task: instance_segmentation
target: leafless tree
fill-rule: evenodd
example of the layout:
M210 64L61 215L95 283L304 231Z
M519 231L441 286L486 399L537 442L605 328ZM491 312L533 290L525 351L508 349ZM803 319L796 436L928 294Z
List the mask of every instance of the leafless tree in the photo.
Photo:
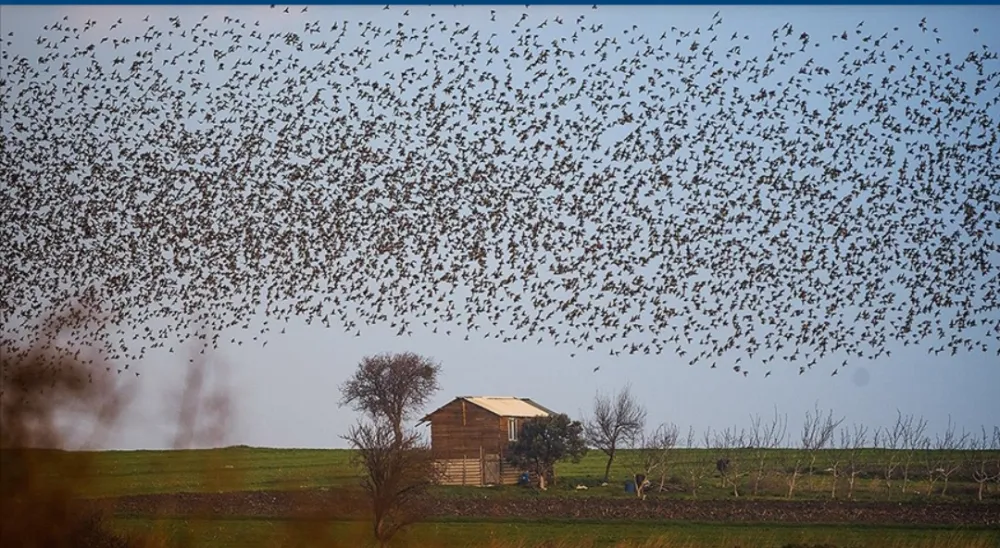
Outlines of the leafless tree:
M832 474L831 490L830 493L832 499L837 499L837 491L843 470L842 465L845 459L845 453L843 445L844 441L843 436L845 430L843 427L840 431L841 437L841 443L837 448L838 450L832 451L833 461L828 471ZM833 446L834 442L831 442L831 446Z
M876 428L873 437L873 447L881 458L882 473L887 495L891 492L891 481L900 464L899 451L903 437L904 427L902 414L897 411L897 419L892 428Z
M642 433L647 415L647 411L632 394L630 386L626 385L615 396L595 394L593 416L585 422L585 435L587 442L607 455L607 460L603 482L608 481L612 464L619 448L633 443L636 437Z
M431 359L407 352L396 354L385 353L363 358L353 376L341 386L342 399L340 405L351 405L355 411L362 412L379 424L388 424L398 445L403 443L405 437L403 423L423 408L440 388L438 381L440 366Z
M833 443L837 429L843 422L844 418L835 419L831 409L824 418L817 405L812 413L807 410L801 437L802 448L806 451L809 457L808 473L810 478L810 486L812 483L813 473L818 452L826 448ZM794 488L794 478L790 490Z
M664 423L660 425L652 432L639 434L634 443L634 448L630 455L631 464L636 477L637 493L640 497L644 495L639 488L641 482L637 479L639 474L646 478L659 477L658 491L662 492L665 487L667 476L679 435L679 431L677 425Z
M994 452L1000 460L1000 429L994 428L994 434L991 438L984 427L981 427L981 436L972 436L969 441L969 449L972 454L973 461L972 466L972 477L978 486L977 498L982 501L985 488L989 482L1000 479L1000 462L995 463L997 467L993 468Z
M902 444L905 451L901 468L902 474L902 493L906 493L909 480L910 467L922 441L925 437L927 422L923 417L916 418L911 414L899 417L902 423Z
M859 424L854 424L852 429L842 428L840 435L841 442L840 443L841 449L846 451L848 479L848 491L847 495L848 499L852 499L856 479L862 470L862 464L860 458L867 442L868 430L866 426Z
M957 433L949 417L949 424L943 435L936 436L936 441L932 443L928 437L921 443L925 456L924 464L927 477L927 486L926 495L930 496L933 492L937 480L943 480L941 495L946 496L948 485L951 477L961 469L964 463L962 451L968 447L971 441L968 433L963 430L961 434Z
M941 467L941 457L938 451L936 451L934 446L930 439L925 437L920 444L921 449L924 455L924 464L927 481L927 487L926 496L930 496L933 492L934 485L941 476L940 473L943 469Z
M781 459L782 465L785 475L785 480L788 487L786 494L786 498L791 499L794 495L794 491L798 480L803 470L803 455L801 451L797 449L789 449L781 452Z
M398 532L425 517L427 508L421 501L421 495L435 482L437 475L430 451L420 440L418 434L404 430L401 434L383 417L360 422L352 427L344 438L356 451L353 456L363 472L362 486L370 500L373 514L373 533L380 546L385 547Z
M787 436L787 416L779 416L777 409L775 407L773 417L766 424L760 415L752 415L749 439L756 467L752 492L754 496L758 495L760 484L765 474L765 466L768 458L774 450L779 448L785 441Z
M350 405L357 411L364 413L366 419L353 426L344 437L356 451L355 457L364 473L362 485L370 500L373 513L373 532L378 543L383 547L402 529L424 517L419 495L438 478L431 453L416 433L407 431L403 423L418 413L439 388L438 377L440 366L429 359L412 353L391 354L385 353L364 358L351 378L341 385L342 398L341 405Z
M939 456L937 471L943 481L941 495L946 497L950 477L960 470L963 463L961 452L967 447L970 435L963 429L961 433L956 432L956 427L949 414L948 426L942 435L937 435L935 445L936 452Z
M695 459L688 468L692 497L697 497L698 490L702 480L710 469L710 464L705 461L706 456L712 453L705 451L696 453ZM686 447L694 450L697 446L695 435L694 427L690 426L686 440ZM711 427L708 427L703 434L703 448L707 449L711 447Z
M734 497L739 497L739 491L740 479L748 474L742 470L742 452L746 450L747 435L745 430L732 427L715 433L711 446L715 454L719 456L716 462L716 469L719 473L724 487L728 485L732 487Z
M997 483L1000 488L1000 426L995 426L993 430L992 442L991 442L993 457L994 455L995 469L995 473L993 477L995 483Z

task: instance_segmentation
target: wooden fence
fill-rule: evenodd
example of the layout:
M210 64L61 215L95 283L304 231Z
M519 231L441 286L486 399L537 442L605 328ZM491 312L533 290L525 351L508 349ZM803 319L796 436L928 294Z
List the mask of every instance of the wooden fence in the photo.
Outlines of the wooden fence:
M474 458L448 459L440 459L435 462L441 475L439 481L440 485L461 486L506 485L516 485L523 471L501 461L498 455L485 454Z

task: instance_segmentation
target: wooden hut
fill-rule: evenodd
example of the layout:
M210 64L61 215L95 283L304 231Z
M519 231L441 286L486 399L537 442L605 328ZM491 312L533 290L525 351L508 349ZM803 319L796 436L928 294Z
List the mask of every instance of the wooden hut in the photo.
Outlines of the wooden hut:
M550 416L553 412L526 398L506 397L459 397L425 416L420 423L430 423L432 453L442 472L441 483L445 485L505 485L516 484L523 471L519 470L505 462L504 456L509 443L516 440L523 421L533 417Z

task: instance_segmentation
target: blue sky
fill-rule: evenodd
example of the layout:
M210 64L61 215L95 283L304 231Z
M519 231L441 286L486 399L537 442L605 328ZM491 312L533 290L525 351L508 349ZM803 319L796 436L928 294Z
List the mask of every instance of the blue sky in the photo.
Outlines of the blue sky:
M627 383L648 407L651 422L671 421L683 428L748 426L750 413L769 414L774 406L789 416L790 431L795 436L804 413L817 405L871 426L888 425L899 411L926 416L932 432L943 428L949 417L970 430L1000 422L997 357L987 353L928 354L927 348L889 344L891 357L854 360L834 378L828 374L844 356L829 357L809 374L798 376L794 367L778 367L770 377L734 375L729 366L736 358L751 363L748 355L732 354L714 371L703 364L692 366L673 354L608 357L607 352L581 353L570 359L568 349L548 342L505 343L472 335L467 342L460 327L452 326L452 337L414 323L412 337L397 337L388 324L365 327L360 336L292 319L284 335L272 334L266 347L226 345L214 357L213 379L232 394L234 410L228 443L285 447L343 447L339 437L356 417L337 406L337 388L363 356L382 351L411 351L434 357L443 365L442 390L432 407L459 395L512 395L530 397L548 407L579 417L587 410L596 391L612 391ZM840 51L829 43L831 36L856 29L863 20L865 31L877 34L899 27L898 36L910 42L927 42L917 25L924 16L956 57L988 43L993 51L1000 49L999 39L971 31L1000 16L997 7L757 6L736 7L632 6L601 7L545 6L528 8L526 24L551 23L537 31L542 44L561 37L555 18L573 22L581 15L594 24L604 25L603 36L618 36L620 43L637 34L657 37L663 32L705 30L719 10L725 33L737 33L743 57L768 54L771 31L787 23L824 45L816 50L817 62L834 65ZM95 19L101 32L121 17L123 34L141 33L151 23L163 28L167 17L179 15L186 25L208 14L206 25L219 24L225 16L260 22L260 32L300 31L306 21L321 20L324 31L335 21L348 21L352 29L343 40L345 50L359 44L357 22L373 21L390 28L408 9L407 24L418 27L444 20L450 30L470 25L470 32L496 33L502 52L515 40L507 32L525 13L523 6L453 8L448 6L394 8L337 6L311 7L305 15L293 7L287 15L266 6L244 7L5 7L0 12L1 34L16 33L13 51L37 58L35 39L42 26L68 16L73 24ZM133 381L138 397L125 422L105 444L123 449L169 446L175 417L171 395L184 379L183 359L174 354L152 352L142 365L143 377ZM372 75L406 70L404 59L372 68ZM511 60L515 79L526 80L525 59ZM564 63L566 71L578 71L590 61L579 58ZM341 101L332 90L313 83L326 101ZM316 53L300 53L302 63L321 62ZM622 136L611 132L601 136L603 148ZM458 147L445 143L441 154L455 153ZM345 93L356 92L346 80L341 84ZM489 22L491 8L496 10L497 23ZM475 64L484 69L487 59L479 58Z

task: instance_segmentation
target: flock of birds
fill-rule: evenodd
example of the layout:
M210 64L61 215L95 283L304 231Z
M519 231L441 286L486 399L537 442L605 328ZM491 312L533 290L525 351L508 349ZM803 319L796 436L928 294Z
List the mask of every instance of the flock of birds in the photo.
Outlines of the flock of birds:
M389 7L378 21L343 21L300 8L275 8L264 23L229 16L82 24L63 18L44 27L27 54L15 48L15 30L4 36L0 85L0 171L3 352L14 357L41 343L72 353L95 347L128 370L154 348L194 342L203 350L225 344L262 344L294 316L359 335L365 325L388 324L402 337L421 325L447 334L566 346L568 353L655 354L746 374L785 368L803 373L819 363L885 355L890 341L927 345L930 352L1000 351L998 240L1000 213L997 52L985 45L959 53L924 19L915 38L900 29L858 26L817 37L787 24L759 36L727 30L720 12L697 28L654 28L638 23L610 32L596 11L539 20L529 8L510 22L500 9L466 23ZM273 29L294 16L301 29ZM236 326L241 336L221 335Z

